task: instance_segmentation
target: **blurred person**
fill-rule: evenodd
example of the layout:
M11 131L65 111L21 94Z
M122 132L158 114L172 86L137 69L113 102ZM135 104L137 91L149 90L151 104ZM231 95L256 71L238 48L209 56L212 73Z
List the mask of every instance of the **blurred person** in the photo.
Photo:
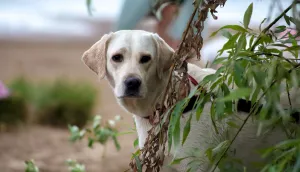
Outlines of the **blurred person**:
M193 1L191 0L141 0L137 1L129 0L125 0L115 29L118 30L130 30L135 28L138 22L142 20L146 16L153 15L159 20L155 27L155 31L173 48L176 49L180 42L182 34L186 27L188 21L192 13L194 8ZM202 34L206 38L206 30L205 29Z

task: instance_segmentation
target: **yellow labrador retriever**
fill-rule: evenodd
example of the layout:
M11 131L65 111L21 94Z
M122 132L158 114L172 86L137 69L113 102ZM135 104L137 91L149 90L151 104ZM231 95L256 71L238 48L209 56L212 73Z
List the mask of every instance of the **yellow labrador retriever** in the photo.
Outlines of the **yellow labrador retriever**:
M105 35L87 51L83 55L82 59L84 63L102 79L105 77L109 82L113 90L115 96L119 104L127 111L134 114L139 141L139 147L142 148L148 135L147 131L151 128L148 117L153 112L153 108L157 101L161 100L163 91L167 83L167 77L170 71L171 60L174 50L169 46L156 34L138 30L124 30ZM199 171L206 172L212 167L204 152L208 148L216 146L220 143L227 139L231 139L238 129L227 126L226 122L218 124L219 134L216 134L210 119L210 104L206 104L203 113L199 122L194 119L191 125L191 131L184 145L176 150L171 150L170 158L188 156L188 149L197 148L203 153L203 159L197 167ZM252 162L260 162L259 155L254 150L266 147L274 144L286 138L284 133L280 129L275 129L267 135L258 137L256 136L257 124L250 119L228 152L233 156L242 160L244 166L248 167L247 171L255 170L250 168ZM192 64L188 64L188 73L199 82L207 75L216 72L212 69L202 69ZM188 159L178 165L171 167L173 171L186 171L188 168ZM237 118L233 117L235 123L241 125L246 115L241 112ZM181 118L181 129L183 129L187 119ZM191 83L191 87L195 86Z

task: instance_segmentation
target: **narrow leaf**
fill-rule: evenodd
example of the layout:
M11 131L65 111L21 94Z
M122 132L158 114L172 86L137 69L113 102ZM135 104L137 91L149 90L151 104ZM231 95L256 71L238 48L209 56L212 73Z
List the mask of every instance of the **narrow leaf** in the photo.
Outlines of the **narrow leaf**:
M242 27L238 25L227 25L220 28L220 29L212 33L210 37L212 37L216 35L220 30L226 29L230 29L240 32L247 32L247 30Z
M183 158L174 159L171 163L171 165L178 164L180 164L181 161L189 157L185 157Z
M138 172L142 172L142 166L140 160L137 156L134 156L135 159Z
M189 134L191 126L191 121L193 114L191 113L189 118L187 122L186 123L185 127L184 128L183 135L182 146L184 144Z
M243 21L245 30L246 28L247 30L250 22L253 10L253 3L251 3L248 7L244 14L244 18Z
M233 91L227 96L223 98L217 100L220 101L226 101L237 100L237 99L249 96L251 93L251 89L249 88L239 88Z
M176 150L178 147L180 143L180 117L179 117L176 122L174 128L172 135L173 134L174 149Z
M287 24L290 25L290 17L285 14L284 13L284 18Z

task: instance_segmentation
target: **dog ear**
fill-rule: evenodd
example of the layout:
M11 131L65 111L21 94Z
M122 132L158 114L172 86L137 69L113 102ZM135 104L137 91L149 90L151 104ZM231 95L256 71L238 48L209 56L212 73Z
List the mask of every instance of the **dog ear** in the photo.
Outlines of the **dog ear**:
M108 33L110 34L105 34L100 40L93 45L92 46L91 48L84 52L83 57L82 55L82 60L85 64L86 65L100 77L100 79L104 78L106 74L106 55L108 40L111 38L112 34L113 33Z
M159 78L162 79L163 75L164 72L170 69L171 66L173 61L172 56L173 58L174 50L157 34L153 34L152 36L157 48L156 49L157 52L156 53L158 58L157 67L157 73Z

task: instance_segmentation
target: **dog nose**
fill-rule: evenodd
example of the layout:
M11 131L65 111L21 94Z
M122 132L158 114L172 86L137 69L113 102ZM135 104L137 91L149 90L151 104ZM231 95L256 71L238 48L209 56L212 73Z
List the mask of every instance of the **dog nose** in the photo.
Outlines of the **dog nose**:
M141 80L139 78L133 77L128 77L124 82L125 85L127 89L131 90L135 90L139 89L139 88L141 84Z

